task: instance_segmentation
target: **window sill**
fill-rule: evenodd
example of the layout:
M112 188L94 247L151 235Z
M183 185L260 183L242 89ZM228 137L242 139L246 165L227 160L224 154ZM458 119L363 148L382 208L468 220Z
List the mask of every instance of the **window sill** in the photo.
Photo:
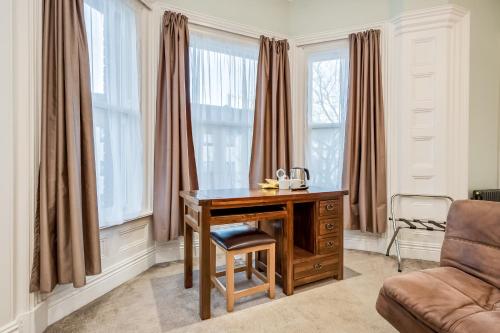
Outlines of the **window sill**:
M152 216L153 214L152 210L148 210L140 213L136 216L132 218L128 218L123 220L118 223L112 225L106 226L100 226L99 229L101 231L118 227L122 226L125 224L136 221L140 219L141 219Z

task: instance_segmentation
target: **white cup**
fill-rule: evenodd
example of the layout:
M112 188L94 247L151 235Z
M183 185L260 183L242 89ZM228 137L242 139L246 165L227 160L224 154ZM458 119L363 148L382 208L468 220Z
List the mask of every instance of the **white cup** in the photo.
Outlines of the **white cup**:
M279 189L282 190L286 190L290 189L290 180L288 179L283 179L279 180Z

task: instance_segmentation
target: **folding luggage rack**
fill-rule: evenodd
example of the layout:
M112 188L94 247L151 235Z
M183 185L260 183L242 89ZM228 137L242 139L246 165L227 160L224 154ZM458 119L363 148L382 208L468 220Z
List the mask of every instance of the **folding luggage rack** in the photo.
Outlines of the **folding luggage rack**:
M399 217L395 215L395 203L397 198L417 198L441 200L449 200L451 204L454 200L450 196L442 195L405 194L398 193L391 196L391 217L388 218L392 223L394 233L389 244L386 252L386 256L389 256L392 245L395 244L398 263L398 272L402 272L401 265L400 243L399 245L398 233L402 229L421 230L432 231L439 231L444 232L446 229L446 221L437 221L433 219L418 218L409 218Z

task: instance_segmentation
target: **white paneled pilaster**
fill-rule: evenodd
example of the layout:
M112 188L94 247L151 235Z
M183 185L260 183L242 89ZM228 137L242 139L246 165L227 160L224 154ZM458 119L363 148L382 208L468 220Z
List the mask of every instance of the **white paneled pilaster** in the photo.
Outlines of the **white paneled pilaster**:
M392 126L390 134L392 163L391 184L391 193L443 194L458 199L467 199L468 177L468 51L468 14L463 10L455 6L444 6L422 11L417 11L402 15L393 21L393 39L392 50L393 54L391 67L393 83L390 102L392 121ZM408 231L401 234L403 257L438 259L443 237L442 233L422 231ZM447 211L447 202L418 199L405 199L401 201L399 214L409 217L424 217L445 219Z

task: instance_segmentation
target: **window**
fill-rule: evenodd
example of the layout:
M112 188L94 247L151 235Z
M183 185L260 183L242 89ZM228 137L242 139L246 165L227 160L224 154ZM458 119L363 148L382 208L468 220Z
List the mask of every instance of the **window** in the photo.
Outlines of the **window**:
M334 43L306 52L307 66L307 121L306 162L311 172L311 184L317 186L324 186L340 188L342 184L342 175L346 112L347 106L348 71L348 46L344 43Z
M250 161L256 82L256 73L258 54L258 45L256 41L246 41L223 35L214 36L207 32L192 32L190 38L190 86L192 114L193 136L195 151L199 184L200 189L248 188L249 161Z
M142 126L140 109L139 82L139 60L136 11L129 2L122 0L84 0L84 13L89 50L93 112L95 154L100 227L105 227L115 225L139 216L144 208L144 162Z

